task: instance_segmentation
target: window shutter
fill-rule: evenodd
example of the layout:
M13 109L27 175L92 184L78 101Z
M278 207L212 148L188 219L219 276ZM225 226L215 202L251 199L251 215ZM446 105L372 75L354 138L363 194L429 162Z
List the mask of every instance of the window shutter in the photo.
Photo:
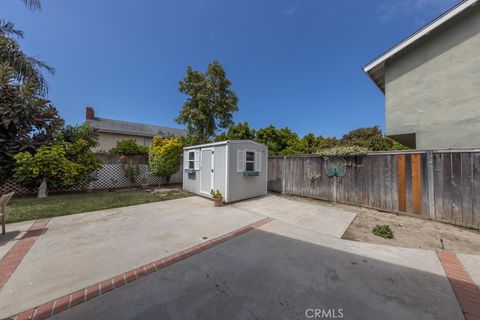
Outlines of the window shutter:
M189 152L187 151L188 152L184 152L184 168L182 169L189 169Z
M261 172L262 154L261 152L255 152L255 158L254 171L259 172Z
M194 170L200 170L200 161L199 156L200 154L199 150L195 150L194 157Z
M244 150L237 150L237 172L243 172L245 171L246 161L246 154Z

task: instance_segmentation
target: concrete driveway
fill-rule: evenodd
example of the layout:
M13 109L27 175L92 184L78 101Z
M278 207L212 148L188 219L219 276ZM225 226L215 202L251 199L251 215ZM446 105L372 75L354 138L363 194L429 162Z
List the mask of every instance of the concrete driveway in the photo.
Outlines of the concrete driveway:
M307 319L320 310L348 319L463 319L462 311L436 253L431 251L398 248L347 241L339 239L355 216L351 213L321 206L271 196L214 209L210 201L196 197L55 218L47 226L47 231L38 239L0 292L0 318L9 316L39 305L43 306L30 310L36 318L53 315L61 300L66 298L67 305L73 305L74 292L80 292L84 302L53 316L59 319ZM160 269L140 277L138 271L131 283L124 274L126 284L104 294L97 292L89 297L90 289L82 289L143 265L147 274L149 263L173 254L174 258ZM466 257L470 268L475 268L476 258ZM244 229L259 221L266 221L254 228ZM174 253L188 251L179 259ZM275 219L270 222L264 220L267 215Z

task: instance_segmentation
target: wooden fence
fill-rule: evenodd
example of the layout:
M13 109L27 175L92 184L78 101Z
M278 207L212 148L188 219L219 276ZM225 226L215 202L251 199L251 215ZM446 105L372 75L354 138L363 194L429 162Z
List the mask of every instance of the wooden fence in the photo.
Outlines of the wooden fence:
M349 157L346 173L342 179L327 176L323 157L315 155L298 155L283 157L270 157L268 165L268 190L371 208L445 222L472 228L480 229L480 150L448 151L417 151L372 153L362 156Z

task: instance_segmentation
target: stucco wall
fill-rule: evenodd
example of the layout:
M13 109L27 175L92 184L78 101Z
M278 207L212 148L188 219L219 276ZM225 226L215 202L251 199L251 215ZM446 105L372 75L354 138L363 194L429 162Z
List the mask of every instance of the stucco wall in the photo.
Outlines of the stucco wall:
M428 36L423 42L402 55L387 63L385 72L386 90L386 127L387 135L394 135L416 133L416 149L475 147L480 147L480 6L475 6L469 14Z
M100 151L108 151L112 148L116 146L116 141L128 140L132 139L136 141L137 144L144 146L149 146L151 142L152 138L121 134L111 133L99 132L99 146L93 150L97 152Z

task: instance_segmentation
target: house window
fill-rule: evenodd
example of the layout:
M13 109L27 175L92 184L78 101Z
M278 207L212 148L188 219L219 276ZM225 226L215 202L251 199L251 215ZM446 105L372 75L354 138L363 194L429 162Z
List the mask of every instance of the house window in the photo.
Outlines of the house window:
M255 170L255 152L247 151L246 154L246 162L245 171L250 172L256 171Z
M194 151L190 151L188 154L188 169L194 169L195 165L195 155Z

